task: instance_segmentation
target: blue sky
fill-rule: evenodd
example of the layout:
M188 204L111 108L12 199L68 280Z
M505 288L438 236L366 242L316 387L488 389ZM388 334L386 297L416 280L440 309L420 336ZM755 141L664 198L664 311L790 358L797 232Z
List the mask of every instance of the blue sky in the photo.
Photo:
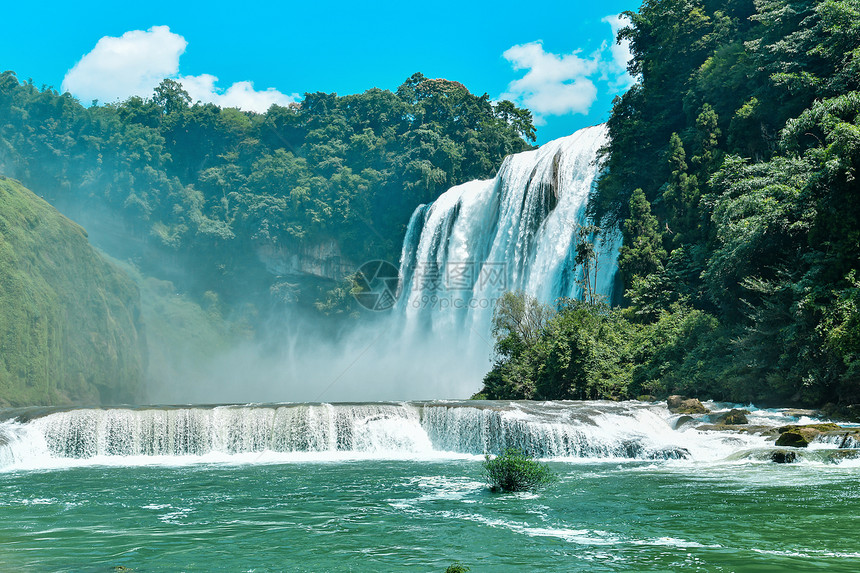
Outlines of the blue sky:
M273 2L217 3L197 4L156 0L142 3L86 4L48 1L35 4L16 2L4 7L5 32L0 37L0 69L16 71L20 80L31 78L37 86L47 85L70 91L84 103L145 95L165 76L180 79L195 99L251 109L294 100L309 91L356 93L374 87L393 90L414 72L462 82L474 93L509 99L533 109L538 121L538 141L542 143L607 119L612 98L625 90L632 80L623 72L624 49L614 44L612 15L638 8L639 2L627 0L599 2L484 2L364 3L333 1L325 4Z

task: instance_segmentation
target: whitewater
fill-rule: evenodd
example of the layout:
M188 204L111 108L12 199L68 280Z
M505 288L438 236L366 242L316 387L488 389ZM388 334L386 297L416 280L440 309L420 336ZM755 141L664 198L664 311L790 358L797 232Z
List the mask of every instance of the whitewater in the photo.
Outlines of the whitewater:
M772 450L774 437L766 437L765 429L814 421L796 416L791 411L752 409L750 415L753 432L703 431L696 427L712 421L730 405L709 404L716 412L691 420L670 412L664 404L633 401L621 402L428 401L424 402L376 403L263 404L177 407L85 408L53 411L45 408L4 411L0 429L0 471L45 469L91 465L139 465L226 462L233 463L330 461L364 459L417 460L477 458L515 448L541 459L560 461L653 461L722 462ZM821 440L813 449L837 449L839 444Z

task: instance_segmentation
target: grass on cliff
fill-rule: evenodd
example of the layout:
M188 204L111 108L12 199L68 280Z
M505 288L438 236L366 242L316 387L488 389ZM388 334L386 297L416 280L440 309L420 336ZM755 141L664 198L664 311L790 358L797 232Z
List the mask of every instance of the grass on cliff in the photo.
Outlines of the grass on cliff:
M138 289L124 273L101 258L90 245L85 231L14 180L0 177L0 406L134 402L141 392L145 360L145 348L142 342Z

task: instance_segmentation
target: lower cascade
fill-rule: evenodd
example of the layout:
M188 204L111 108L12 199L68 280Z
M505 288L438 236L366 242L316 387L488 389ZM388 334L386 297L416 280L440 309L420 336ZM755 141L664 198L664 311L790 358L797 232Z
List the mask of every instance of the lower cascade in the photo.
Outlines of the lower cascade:
M7 419L0 423L0 468L61 466L64 460L89 460L95 463L145 463L145 459L206 460L208 456L302 454L304 460L326 459L332 456L371 456L395 459L496 454L511 446L543 459L590 458L628 460L718 460L743 450L767 445L761 436L672 429L675 417L663 405L638 402L551 402L537 403L494 401L438 402L342 404L291 404L6 411ZM784 423L788 420L774 414L771 423Z

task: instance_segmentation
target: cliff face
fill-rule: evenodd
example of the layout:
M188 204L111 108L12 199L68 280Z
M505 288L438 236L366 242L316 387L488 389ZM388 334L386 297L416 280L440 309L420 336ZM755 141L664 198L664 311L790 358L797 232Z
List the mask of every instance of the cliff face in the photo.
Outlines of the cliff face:
M340 281L356 270L356 265L343 257L339 246L334 239L307 246L288 248L263 244L257 247L257 255L259 259L265 266L268 272L277 276L283 276Z
M17 182L0 176L0 406L59 404L101 404L133 402L142 394L146 353L140 314L140 297L137 287L124 273L104 260L90 245L85 231Z

